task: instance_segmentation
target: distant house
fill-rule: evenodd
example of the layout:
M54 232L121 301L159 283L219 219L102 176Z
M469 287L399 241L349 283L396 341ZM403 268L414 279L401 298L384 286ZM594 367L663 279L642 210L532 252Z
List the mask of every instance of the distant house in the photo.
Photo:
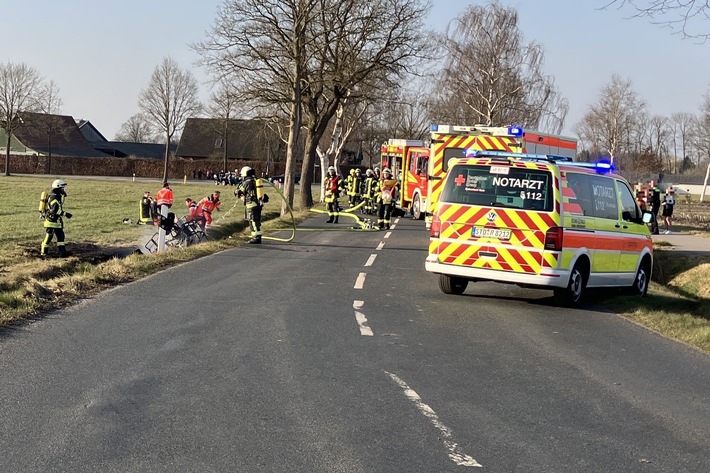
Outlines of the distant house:
M76 122L84 137L98 150L107 155L115 157L127 157L157 159L163 159L165 147L162 143L144 143L134 142L112 141L107 140L100 132L90 121L81 119ZM177 148L177 144L171 144L170 151L173 155Z
M285 161L285 145L276 133L269 127L267 122L262 120L195 118L189 118L186 122L175 155L181 158L200 160L205 159L224 159L226 154L226 158L230 160L267 161Z
M18 123L13 135L16 139L22 154L29 154L78 157L105 157L106 154L96 149L82 134L72 116L63 115L47 114L29 112L19 112L16 117ZM12 146L13 151L17 148Z

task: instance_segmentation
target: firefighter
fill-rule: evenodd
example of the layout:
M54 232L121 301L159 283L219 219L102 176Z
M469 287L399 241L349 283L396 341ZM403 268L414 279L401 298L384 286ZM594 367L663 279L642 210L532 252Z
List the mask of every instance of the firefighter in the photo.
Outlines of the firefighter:
M374 211L375 203L375 195L377 187L377 180L374 171L371 169L367 169L365 179L363 185L363 189L362 194L365 201L364 208L364 213L371 215Z
M356 206L362 202L362 195L361 188L364 180L362 174L361 170L358 168L355 170L355 174L352 189L353 196L352 197L352 206Z
M221 194L220 191L214 191L212 194L202 199L197 205L203 214L205 219L205 228L211 227L212 223L212 216L213 212L220 210L221 203L219 199Z
M346 192L348 196L348 202L351 207L355 205L356 189L357 180L356 175L356 169L351 169L348 176L346 178L346 182L345 184L346 188Z
M60 179L56 179L52 184L52 188L47 200L44 216L45 217L44 226L46 233L45 237L41 245L41 249L40 253L42 257L47 257L47 248L55 235L56 237L58 250L61 258L69 256L65 246L65 238L63 217L70 219L72 214L63 210L63 198L67 195L65 189L67 183Z
M152 223L156 216L156 212L155 209L156 203L152 197L150 192L146 191L140 201L139 210L139 217L138 224L146 224L150 222Z
M334 166L329 166L327 172L324 185L325 189L325 196L326 210L327 208L329 218L325 223L338 223L339 210L339 204L338 199L341 188L341 180L339 175L337 174Z
M243 198L246 213L246 217L249 221L251 230L251 239L246 243L253 244L262 244L261 219L262 209L264 204L268 202L268 196L264 194L261 179L256 179L254 169L248 166L244 166L240 172L242 181L235 192L236 198Z
M397 182L392 178L390 170L387 168L383 168L381 174L382 174L382 178L379 183L379 199L378 218L377 225L379 229L389 229L391 216L394 203L394 195Z

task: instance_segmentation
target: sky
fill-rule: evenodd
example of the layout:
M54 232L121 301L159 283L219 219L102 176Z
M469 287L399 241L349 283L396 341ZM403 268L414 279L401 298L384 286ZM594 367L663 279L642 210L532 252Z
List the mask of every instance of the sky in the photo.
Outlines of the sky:
M172 57L182 68L191 70L199 82L201 99L206 103L210 94L207 71L195 65L199 55L188 46L205 38L222 0L52 0L0 0L4 20L2 28L4 43L0 51L0 62L24 63L36 69L47 81L52 80L58 86L63 105L60 113L89 121L109 140L113 139L123 123L138 112L138 95L148 84L153 70L166 57ZM573 127L599 97L600 91L615 73L632 81L633 88L646 103L651 114L670 115L676 112L697 113L704 94L710 90L710 43L702 45L677 35L644 19L631 19L629 10L600 9L607 0L500 0L502 5L518 9L520 28L527 42L535 41L544 47L544 71L553 77L560 93L569 100L570 109L563 134L573 135ZM441 31L469 6L488 3L480 0L432 0L433 7L425 22L429 28Z

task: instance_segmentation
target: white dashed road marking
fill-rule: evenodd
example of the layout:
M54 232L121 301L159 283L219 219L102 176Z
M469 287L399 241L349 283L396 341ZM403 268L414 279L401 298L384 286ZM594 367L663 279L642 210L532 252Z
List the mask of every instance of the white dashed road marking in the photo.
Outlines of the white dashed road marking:
M376 254L371 254L364 266L366 267L371 266L372 266L377 256Z
M362 336L375 336L372 330L367 324L367 319L364 314L358 311L364 306L364 301L355 300L353 303L353 309L355 309L355 315L357 323L359 327L360 332Z
M388 239L392 233L393 232L388 232L384 235L384 239Z
M376 246L376 250L380 250L384 247L385 243L384 241L381 241L377 247Z
M366 273L359 273L359 274L355 283L354 288L355 289L362 289L364 286L365 279L366 275Z
M483 467L475 459L461 452L457 443L453 441L451 430L439 420L438 416L432 408L423 402L419 395L412 389L401 379L396 375L385 371L385 373L391 377L403 390L406 397L414 403L421 414L428 418L435 427L440 431L442 440L448 451L448 455L451 460L459 466L474 467Z

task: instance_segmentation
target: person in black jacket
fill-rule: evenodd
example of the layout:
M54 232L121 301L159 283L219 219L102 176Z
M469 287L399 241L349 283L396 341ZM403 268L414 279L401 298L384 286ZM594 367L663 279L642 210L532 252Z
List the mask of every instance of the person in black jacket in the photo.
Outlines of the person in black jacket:
M657 235L659 234L658 216L661 206L661 192L658 186L654 185L650 190L650 202L651 210L653 217L651 224L651 233Z
M47 249L54 236L56 236L58 250L61 257L65 257L69 256L65 246L65 238L63 217L70 219L72 214L64 211L63 204L63 199L66 195L65 188L67 184L62 179L57 179L52 183L52 188L47 200L47 205L44 215L45 219L44 224L46 235L41 245L41 249L40 253L42 257L47 257Z

